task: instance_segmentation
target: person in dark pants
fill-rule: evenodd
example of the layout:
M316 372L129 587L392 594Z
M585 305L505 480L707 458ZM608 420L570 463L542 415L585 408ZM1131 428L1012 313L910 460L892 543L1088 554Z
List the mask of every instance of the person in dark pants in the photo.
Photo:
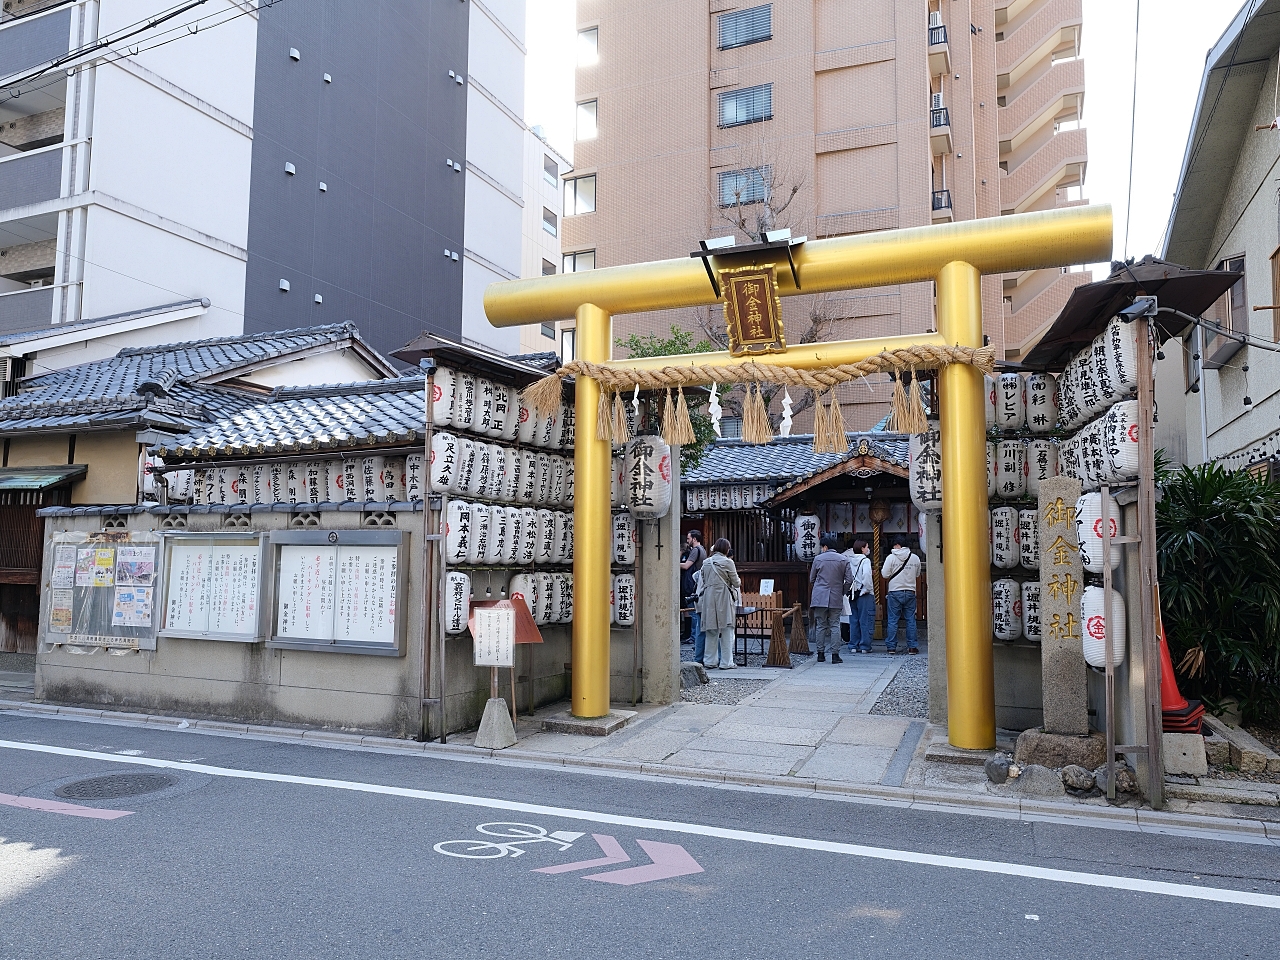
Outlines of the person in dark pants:
M700 571L708 554L702 544L702 535L700 530L690 530L686 538L686 548L680 564L683 599L684 607L693 607L690 617L690 639L695 646L694 654L697 661L701 662L704 651L706 637L701 625L701 618L696 606L697 585L694 578Z
M855 540L852 548L854 556L850 561L853 579L853 585L850 592L850 646L854 653L871 653L876 611L873 578L873 567L870 557L870 546L865 540Z
M815 626L815 642L818 662L826 662L826 651L831 651L831 663L843 663L838 653L840 638L839 624L845 595L852 585L852 575L848 560L836 551L837 539L834 534L824 534L820 540L821 551L812 563L810 574L810 605L811 619Z
M908 549L904 536L894 536L892 550L882 566L881 575L888 583L886 606L886 622L884 638L887 652L896 654L898 620L905 619L908 654L918 654L916 618L916 584L921 564L919 558Z

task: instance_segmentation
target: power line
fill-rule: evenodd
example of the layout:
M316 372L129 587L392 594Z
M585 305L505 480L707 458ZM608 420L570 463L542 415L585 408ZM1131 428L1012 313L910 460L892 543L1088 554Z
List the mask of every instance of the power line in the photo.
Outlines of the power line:
M1138 61L1140 30L1140 0L1136 0L1135 21L1134 63L1132 93L1131 118L1131 137L1129 158L1125 234L1122 258L1127 258L1132 194L1134 148L1136 137L1136 98L1138 79Z

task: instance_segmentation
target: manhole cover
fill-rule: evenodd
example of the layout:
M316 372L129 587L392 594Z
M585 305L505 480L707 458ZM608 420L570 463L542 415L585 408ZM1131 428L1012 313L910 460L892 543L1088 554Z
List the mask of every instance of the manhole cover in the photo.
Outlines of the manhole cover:
M173 786L178 782L176 778L164 774L146 773L126 773L103 776L78 781L62 786L54 791L57 796L73 800L108 800L136 796L156 792Z

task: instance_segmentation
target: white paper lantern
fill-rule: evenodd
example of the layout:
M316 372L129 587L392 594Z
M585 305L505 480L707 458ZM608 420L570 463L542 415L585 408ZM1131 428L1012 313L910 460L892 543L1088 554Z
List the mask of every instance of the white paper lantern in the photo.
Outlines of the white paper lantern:
M632 565L635 561L636 539L634 518L627 512L619 512L612 515L612 555L613 563L623 565Z
M519 503L519 487L521 476L522 456L520 451L507 447L503 452L503 481L500 493L500 499L509 504Z
M942 509L941 448L937 421L930 421L929 430L924 433L911 435L909 439L909 482L910 498L918 509L927 511Z
M305 492L304 501L310 504L318 504L326 500L328 492L327 479L325 473L325 461L317 460L310 460L303 463L303 488ZM232 489L239 490L238 485Z
M616 508L623 506L623 495L624 457L614 456L611 462L611 478L610 501L611 507Z
M468 624L471 589L470 577L463 572L451 571L446 574L442 616L445 632L454 635L465 632Z
M541 452L536 455L535 467L536 477L536 483L533 502L541 507L550 503L552 478L552 470L550 456Z
M447 507L445 525L445 559L447 564L463 564L468 562L472 540L472 527L471 504L461 500L450 500Z
M520 601L524 603L532 616L536 615L537 603L537 575L520 573L512 577L508 585L508 596L513 601Z
M504 418L502 430L499 436L503 439L509 441L516 441L521 424L521 410L520 391L513 387L508 387L507 411Z
M1078 383L1081 408L1081 422L1085 422L1103 411L1110 401L1103 391L1099 378L1099 364L1102 358L1096 357L1092 344L1081 353L1077 362L1079 367L1079 376Z
M360 499L365 502L377 502L383 500L383 489L382 474L385 464L385 457L375 456L361 458L361 490Z
M1056 426L1058 418L1058 396L1057 377L1048 373L1033 373L1026 378L1026 424L1032 433L1042 433L1052 431Z
M989 376L984 376L984 390L986 405L986 426L988 430L994 427L996 423L996 405L997 387L995 379Z
M493 393L487 433L491 436L498 438L505 436L509 417L516 415L512 408L513 391L511 387L504 384L494 383L492 387Z
M538 513L533 507L522 507L520 511L520 523L521 537L517 542L516 563L522 566L533 564L537 555L538 537Z
M537 511L537 536L534 562L541 564L554 562L555 532L554 514L548 509L542 508Z
M575 501L576 468L573 457L565 457L565 475L564 496L563 503L571 507Z
M1026 449L1022 440L1003 440L998 443L997 492L1000 497L1007 499L1018 499L1026 496L1028 470L1026 462Z
M1099 338L1103 341L1105 361L1109 378L1116 396L1120 398L1130 397L1136 394L1139 384L1137 371L1138 353L1138 324L1126 323L1117 317L1111 319Z
M710 489L705 486L701 486L695 489L696 508L697 512L704 513L710 509Z
M450 433L438 432L432 435L430 455L430 488L432 492L441 494L453 491L459 464L459 444L457 438Z
M1058 382L1059 425L1070 430L1078 420L1080 412L1077 391L1075 365L1069 360Z
M1026 569L1039 570L1040 554L1038 509L1033 509L1018 510L1018 536L1020 548L1020 565Z
M810 562L816 557L820 550L821 524L819 519L816 515L808 514L800 514L795 517L794 524L794 537L795 551L797 559L804 562Z
M542 418L538 426L534 439L534 445L545 448L553 448L558 446L558 442L563 422L563 407L558 407L555 411Z
M483 490L483 495L488 498L494 500L502 499L506 473L507 451L503 448L495 444L490 444L490 461L488 478Z
M985 446L987 451L987 476L988 498L992 499L996 497L998 488L997 479L998 449L997 444L993 442L987 442Z
M994 581L992 585L992 607L993 627L996 638L1004 642L1013 642L1021 636L1023 628L1021 616L1021 593L1019 585L1016 581L1007 578Z
M1139 450L1139 413L1137 400L1127 400L1116 403L1107 411L1102 424L1102 435L1107 481L1120 482L1133 480L1138 477L1140 461Z
M464 373L455 374L455 389L451 420L452 427L469 430L474 428L476 409L476 380L473 375Z
M194 476L192 503L195 505L203 505L207 503L206 494L206 474L210 472L205 469L193 470Z
M381 479L381 494L380 499L384 502L405 502L407 498L405 492L405 461L400 458L386 458L380 475Z
M576 411L573 404L566 403L562 405L560 416L557 425L558 432L555 444L558 449L572 449L576 435Z
M570 537L570 515L564 511L554 511L553 516L553 529L552 562L557 563L564 563L570 561L572 554L572 545Z
M517 405L517 416L516 439L522 444L532 444L536 426L536 421L528 405L521 398Z
M1022 600L1022 634L1030 642L1039 643L1042 639L1042 630L1040 610L1041 585L1039 581L1024 581L1021 586Z
M471 535L467 555L467 562L474 565L486 563L485 557L489 550L490 526L490 515L491 509L487 504L473 503L470 505L471 525Z
M685 497L685 513L691 513L695 512L696 506L696 497L693 488L685 487L684 491Z
M305 503L305 472L302 464L296 461L285 464L285 494L286 502L293 503ZM226 503L228 478L226 469L219 469L218 474L217 503Z
M536 500L538 476L537 465L537 455L531 450L520 450L520 469L518 481L517 498L518 502L526 504L533 504Z
M550 490L549 499L552 504L561 505L565 502L566 488L566 482L565 475L566 471L565 458L557 455L551 455L549 459L550 477Z
M425 458L423 454L410 454L405 457L403 481L405 499L410 502L420 501L424 500L425 476Z
M454 404L455 386L455 373L450 369L438 366L433 378L433 386L432 423L438 427L448 427L452 425L452 413Z
M494 505L489 508L489 523L488 538L483 563L491 565L502 563L510 533L508 514L508 510L501 506Z
M1047 439L1033 439L1026 442L1027 496L1038 497L1041 481L1049 479L1058 475L1058 445L1055 441Z
M1106 633L1108 613L1104 599L1104 587L1086 586L1082 594L1081 607L1083 651L1086 662L1095 668L1106 669ZM1124 663L1126 652L1126 624L1124 596L1112 588L1110 599L1111 663L1113 668Z
M239 466L228 467L226 486L227 495L225 503L232 505L244 505L250 503L251 487L251 475L248 466ZM305 466L311 466L314 462L310 462Z
M475 382L476 400L475 417L472 429L478 434L485 435L494 435L494 412L496 392L494 383L486 378L476 377Z
M630 627L634 625L635 619L635 603L636 599L635 578L633 574L619 574L613 578L614 616L614 622L620 627Z
M1096 490L1104 480L1107 469L1102 438L1102 421L1098 420L1088 424L1077 433L1082 467L1082 482L1085 490Z
M554 621L555 608L554 603L554 576L548 573L542 572L536 574L537 580L537 609L535 613L535 622L540 626L545 625Z
M1018 529L1018 511L1011 507L998 507L990 510L990 536L992 565L1002 569L1013 569L1020 564L1020 549Z
M1075 521L1082 565L1089 573L1103 573L1102 549L1104 532L1102 520L1102 493L1085 493L1077 500L1075 508ZM1114 497L1108 497L1109 527L1113 538L1121 534L1121 511ZM1124 549L1120 544L1112 543L1110 554L1112 570L1118 568Z
M719 500L719 486L711 486L707 488L707 509L711 511L717 511L720 509Z
M346 502L357 502L363 500L363 469L362 458L353 458L343 459L343 490ZM287 482L287 478L282 478L282 482ZM282 493L287 501L287 493Z
M472 496L487 496L487 491L491 483L491 472L493 464L493 446L477 439L474 443L475 456L474 465L465 493Z
M995 426L1001 430L1014 431L1024 429L1027 419L1027 393L1025 380L1018 373L1001 373L996 381L996 395Z
M570 623L573 618L573 589L571 577L567 574L560 573L552 575L552 621L558 623Z
M627 446L624 465L627 508L636 519L659 519L666 516L670 508L672 493L672 465L670 447L661 437L650 435L635 437Z
M344 503L346 498L345 485L345 469L343 460L339 459L325 461L326 501L332 503ZM258 501L265 503L271 501L267 499Z
M743 509L742 490L740 486L735 485L730 488L730 509L737 511Z

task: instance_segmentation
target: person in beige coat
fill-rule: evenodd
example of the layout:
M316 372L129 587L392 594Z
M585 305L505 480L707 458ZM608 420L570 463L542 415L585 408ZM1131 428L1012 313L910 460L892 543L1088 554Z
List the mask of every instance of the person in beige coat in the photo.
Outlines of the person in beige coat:
M720 538L713 544L711 554L703 563L701 569L701 588L697 602L701 625L706 637L704 666L709 669L731 670L735 668L734 657L736 614L741 595L741 582L734 563L729 557L730 545L728 539Z

